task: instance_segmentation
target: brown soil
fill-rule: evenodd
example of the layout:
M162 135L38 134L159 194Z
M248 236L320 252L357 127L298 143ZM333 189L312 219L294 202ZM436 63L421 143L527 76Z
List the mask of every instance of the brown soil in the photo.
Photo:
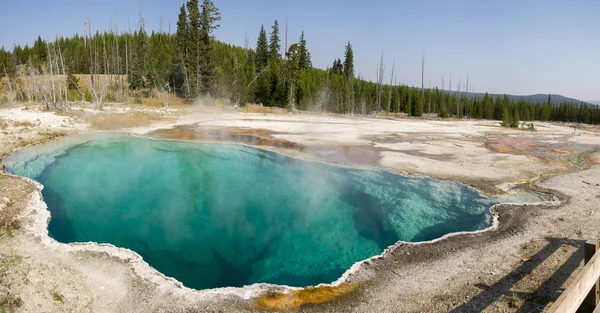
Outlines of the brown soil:
M179 126L169 129L162 129L147 133L151 137L161 139L182 140L208 142L229 142L240 143L255 146L269 147L299 150L299 145L293 142L273 137L274 132L261 129L251 129L235 127L208 127L189 125L185 126Z

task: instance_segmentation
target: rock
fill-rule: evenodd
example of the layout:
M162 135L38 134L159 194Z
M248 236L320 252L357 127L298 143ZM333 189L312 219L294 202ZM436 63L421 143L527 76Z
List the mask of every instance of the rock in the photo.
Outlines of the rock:
M9 198L5 197L0 197L0 211L4 210L5 208L9 206L10 202L11 202Z
M0 163L0 172L4 172L5 168L5 165Z

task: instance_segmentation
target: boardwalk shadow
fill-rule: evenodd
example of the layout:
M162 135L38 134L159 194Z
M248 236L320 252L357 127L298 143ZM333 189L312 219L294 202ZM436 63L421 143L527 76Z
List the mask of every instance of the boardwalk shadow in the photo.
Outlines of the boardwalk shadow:
M584 255L583 250L585 241L581 240L571 240L564 238L545 238L549 242L528 261L521 263L518 267L490 287L482 284L475 285L483 291L458 307L449 312L451 313L478 312L484 311L487 307L499 300L504 296L516 295L520 298L525 300L524 304L515 312L520 313L541 312L546 305L552 301L555 301L563 290L562 286L574 271L582 262ZM572 246L577 248L561 266L546 280L534 291L530 293L524 292L512 292L511 290L516 283L529 274L559 249L564 245Z

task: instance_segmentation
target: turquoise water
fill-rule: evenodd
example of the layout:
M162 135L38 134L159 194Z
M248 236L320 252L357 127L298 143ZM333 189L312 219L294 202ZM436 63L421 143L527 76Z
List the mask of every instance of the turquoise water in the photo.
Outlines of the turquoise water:
M333 282L354 263L378 254L397 241L422 241L437 238L452 232L477 230L488 226L491 220L487 209L498 200L487 198L457 183L401 176L387 171L350 168L300 160L255 148L230 144L206 144L140 139L125 136L92 140L60 149L49 149L27 157L16 155L6 165L10 172L35 179L44 185L42 193L52 215L48 230L51 236L63 243L92 241L112 244L136 251L154 268L192 288L202 289L264 282L300 286Z

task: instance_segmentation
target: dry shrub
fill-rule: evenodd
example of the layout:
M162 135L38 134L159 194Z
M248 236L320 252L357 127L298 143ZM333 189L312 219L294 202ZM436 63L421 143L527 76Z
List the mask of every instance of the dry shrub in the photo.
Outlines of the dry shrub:
M18 256L12 255L0 254L0 312L5 313L14 312L23 305L23 300L18 296L12 293L10 288L12 283L10 277L10 273L22 262L22 258Z
M164 99L159 97L142 97L141 94L134 94L134 96L129 99L129 106L137 107L141 107L164 108ZM170 93L168 101L168 107L170 108L185 109L190 108L190 104L186 103L185 99L178 97L172 96L174 95Z
M21 228L21 222L19 216L20 211L13 203L9 198L4 197L0 197L0 237L9 234L13 231Z
M299 310L302 305L309 304L318 304L331 301L341 296L346 295L358 289L359 283L344 284L337 286L327 286L309 287L287 293L282 293L276 292L263 294L256 299L254 303L255 308L264 311L291 312Z
M142 112L131 112L129 113L118 113L100 114L92 116L89 121L93 128L104 130L116 130L126 128L131 128L149 125L155 122L164 121L171 121L171 118L166 118Z
M255 104L247 104L239 109L242 110L240 111L247 113L263 113L268 114L286 114L290 113L285 109L276 107L267 107Z
M5 312L9 313L14 311L19 308L23 305L23 301L21 298L10 293L8 293L4 295L0 294L0 312Z
M27 121L14 121L13 124L14 127L32 127L37 126L37 124Z
M88 117L90 114L82 109L73 109L69 110L63 110L54 112L55 115L61 116L70 117L77 121L84 122L86 122Z

